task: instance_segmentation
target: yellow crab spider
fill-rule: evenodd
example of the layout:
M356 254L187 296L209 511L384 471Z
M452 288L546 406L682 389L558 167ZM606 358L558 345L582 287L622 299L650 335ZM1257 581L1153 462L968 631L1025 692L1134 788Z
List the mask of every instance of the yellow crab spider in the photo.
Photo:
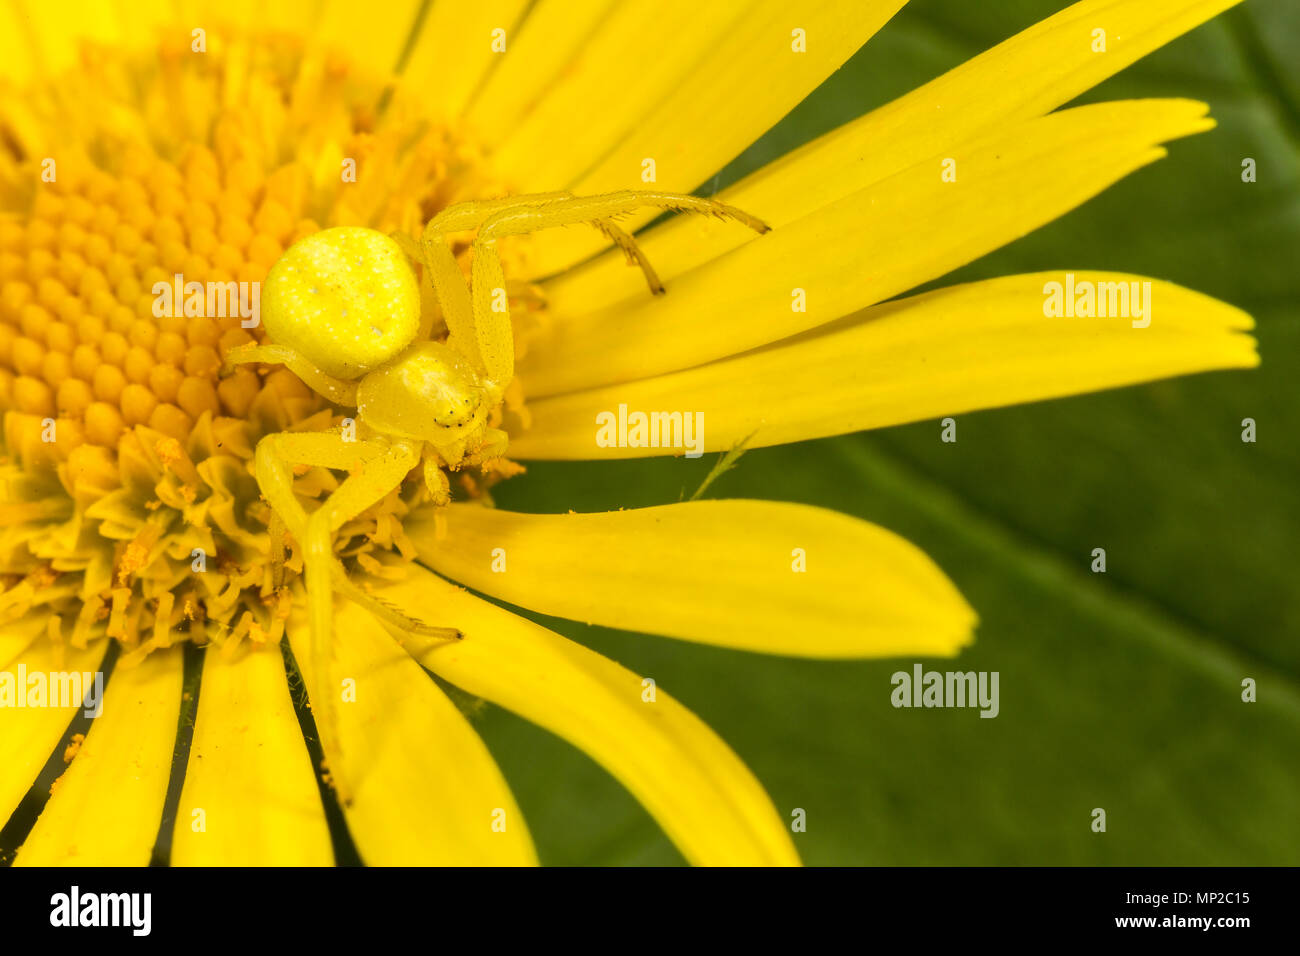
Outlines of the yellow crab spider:
M313 668L319 699L313 702L320 740L339 799L350 804L352 795L340 760L335 693L329 689L330 641L334 589L374 610L393 627L453 639L462 636L456 629L428 627L378 602L350 582L333 551L333 536L342 526L388 495L423 461L423 476L436 502L447 502L450 490L441 466L486 461L504 454L507 436L487 424L488 414L500 404L514 375L513 333L508 309L498 308L507 286L495 244L499 238L570 224L587 224L601 231L641 268L653 294L664 289L635 242L613 220L640 207L707 214L738 221L762 234L768 226L752 216L714 200L669 193L632 190L588 197L551 193L455 204L429 220L420 243L360 227L331 227L293 244L270 269L261 293L262 319L271 344L241 346L227 353L227 366L252 362L284 365L331 403L356 409L359 441L339 431L271 434L259 441L253 462L260 490L303 552ZM316 510L308 514L293 492L293 468L298 464L351 472ZM423 265L441 308L449 336L442 343L422 335L419 286L410 259ZM476 229L469 284L463 277L447 236Z

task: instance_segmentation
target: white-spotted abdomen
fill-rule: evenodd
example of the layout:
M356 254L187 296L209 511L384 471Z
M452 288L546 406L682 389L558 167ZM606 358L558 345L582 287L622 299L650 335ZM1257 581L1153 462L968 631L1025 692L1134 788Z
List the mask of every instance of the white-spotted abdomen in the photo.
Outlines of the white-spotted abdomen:
M418 335L420 316L420 296L417 278L401 248L385 234L363 227L335 227L317 232L292 245L270 269L261 296L262 320L273 343L294 349L327 374L352 381L401 353Z

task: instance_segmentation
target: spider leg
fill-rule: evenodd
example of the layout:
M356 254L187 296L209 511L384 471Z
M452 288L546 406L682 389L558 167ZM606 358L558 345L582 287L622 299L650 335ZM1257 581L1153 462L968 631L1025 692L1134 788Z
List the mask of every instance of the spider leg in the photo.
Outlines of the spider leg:
M344 805L351 803L352 791L343 769L330 649L334 592L336 588L398 628L414 627L441 637L459 637L454 629L428 628L369 596L349 580L333 552L332 535L339 528L388 494L420 460L421 447L418 443L382 438L360 442L343 442L336 433L276 433L261 439L255 453L255 472L262 493L303 550L311 644L311 667L318 693L313 701L321 745L328 761L336 791ZM293 492L293 466L300 464L354 471L312 514L307 513Z
M239 364L251 363L278 364L284 365L308 386L334 404L352 407L356 406L356 383L338 379L323 372L298 352L285 346L249 344L231 349L226 356L224 366L228 369Z
M482 222L478 237L480 241L496 240L504 236L536 232L543 229L580 223L596 224L621 216L639 208L649 207L676 212L688 212L736 221L761 234L770 229L763 221L735 207L714 200L690 195L646 190L624 190L600 195L568 198L539 205L519 205L502 208Z
M570 191L557 191L506 197L492 200L463 202L446 208L427 223L424 240L443 237L450 233L461 232L479 228L486 220L502 211L523 207L547 207L576 198ZM662 294L663 288L653 268L633 237L611 219L599 219L594 221L582 220L598 230L623 251L629 264L638 266L642 271L652 294Z
M570 191L557 191L505 197L491 200L462 202L448 207L435 216L426 226L424 241L443 238L449 234L477 229L488 219L502 211L524 207L548 207L558 203L574 200L575 196ZM633 237L611 219L600 219L592 221L582 220L597 229L624 252L630 264L641 267L653 295L664 291L652 267Z
M639 245L632 236L610 219L595 220L592 224L623 251L629 265L638 266L644 275L652 295L662 295L665 290L663 284Z
M564 191L458 203L439 212L426 226L420 245L424 262L455 347L468 356L478 372L504 385L513 374L513 347L506 351L502 343L503 333L509 333L508 313L499 321L483 315L483 308L472 300L474 293L466 285L448 238L452 234L477 229L501 215L526 208L542 214L575 203L588 202ZM623 251L629 263L639 266L653 295L661 294L664 287L637 242L610 217L628 211L613 205L609 216L585 216L572 220L596 228ZM679 208L695 208L717 215L730 216L767 228L757 221L722 204L693 197L676 197L684 202ZM492 284L487 290L506 287L503 282ZM410 241L403 241L403 248L411 253ZM663 197L673 194L644 194ZM476 248L475 263L480 258Z
M420 243L423 262L444 316L449 333L450 344L467 357L480 375L488 375L488 370L476 326L470 291L447 237L451 234L475 229L481 221L511 203L544 203L568 197L568 192L534 194L529 197L463 202L448 207L437 214L427 224Z
M674 193L628 190L598 196L549 198L541 202L530 202L526 196L515 202L495 201L497 209L481 221L473 247L470 293L473 325L483 363L490 381L504 388L513 376L513 342L508 310L498 311L493 308L499 290L505 290L505 277L495 242L502 237L530 233L553 227L582 223L593 225L610 235L611 219L646 206L672 211L691 212L735 220L762 234L769 229L762 221L740 210L714 200ZM471 219L469 210L457 217L450 217L459 227ZM652 292L658 285L658 278L651 278Z
M427 223L425 233L426 242L431 236L443 237L450 233L463 232L477 229L488 218L504 209L544 205L558 201L572 199L574 195L568 191L553 191L511 196L488 200L472 200L453 204L442 210Z

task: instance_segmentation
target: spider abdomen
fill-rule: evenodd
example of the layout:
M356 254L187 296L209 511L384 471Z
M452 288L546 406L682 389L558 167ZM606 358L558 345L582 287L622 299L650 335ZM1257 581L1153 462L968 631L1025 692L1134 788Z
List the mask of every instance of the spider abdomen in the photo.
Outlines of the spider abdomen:
M400 353L415 339L419 328L420 302L417 279L399 245L383 233L360 227L335 227L315 233L292 245L271 269L264 284L261 301L263 322L273 341L296 350L330 376L353 381Z

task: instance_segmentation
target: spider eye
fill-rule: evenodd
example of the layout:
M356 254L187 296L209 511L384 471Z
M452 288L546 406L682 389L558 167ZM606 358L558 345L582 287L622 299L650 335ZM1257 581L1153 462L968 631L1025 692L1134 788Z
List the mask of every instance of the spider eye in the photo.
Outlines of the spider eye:
M418 281L398 243L378 231L359 227L337 227L314 233L291 246L270 269L262 291L261 314L271 341L295 349L331 376L353 380L395 357L413 341L419 329L420 303Z

